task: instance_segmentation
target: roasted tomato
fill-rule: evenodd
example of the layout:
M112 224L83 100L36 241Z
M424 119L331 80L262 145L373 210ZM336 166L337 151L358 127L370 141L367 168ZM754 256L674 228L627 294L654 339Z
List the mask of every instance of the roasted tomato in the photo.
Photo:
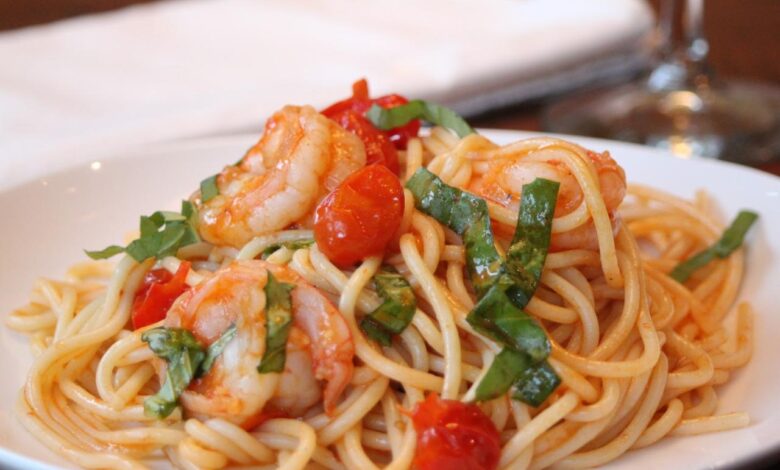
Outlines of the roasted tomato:
M319 248L332 262L341 267L348 267L370 256L382 254L389 242L398 230L404 210L404 194L399 178L384 166L375 164L363 168L349 176L332 192L322 200L315 211L314 236Z
M190 262L183 261L173 277L166 269L155 269L148 272L145 277L142 285L137 292L134 300L131 320L134 329L138 329L163 320L174 301L189 288L185 281L190 268Z
M353 83L353 97L338 102L323 110L322 114L337 122L343 127L361 138L366 148L368 164L379 163L385 165L395 173L398 173L398 159L396 149L405 149L409 138L417 136L420 128L420 120L414 120L403 126L387 131L381 131L377 129L365 118L365 114L374 103L385 108L390 108L408 103L408 99L396 94L387 95L372 100L369 96L367 81L363 79Z
M419 470L492 470L496 468L500 459L501 444L498 431L490 419L475 404L468 404L455 400L441 400L437 395L432 393L422 402L416 405L411 414L414 426L417 433L417 446L414 461L415 468Z

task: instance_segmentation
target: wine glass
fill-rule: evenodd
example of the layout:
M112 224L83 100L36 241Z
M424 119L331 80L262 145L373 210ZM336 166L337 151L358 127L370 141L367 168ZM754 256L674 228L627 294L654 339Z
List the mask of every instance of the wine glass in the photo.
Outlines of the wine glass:
M659 30L664 39L659 50L661 59L654 68L637 81L614 89L572 97L549 106L543 113L542 124L547 131L599 137L640 143L666 149L683 158L694 155L756 165L780 159L780 90L773 86L752 82L725 81L718 78L707 65L708 44L702 29L703 0L687 0L684 19L685 34L682 42L674 46L670 38L675 1L668 0L661 4Z

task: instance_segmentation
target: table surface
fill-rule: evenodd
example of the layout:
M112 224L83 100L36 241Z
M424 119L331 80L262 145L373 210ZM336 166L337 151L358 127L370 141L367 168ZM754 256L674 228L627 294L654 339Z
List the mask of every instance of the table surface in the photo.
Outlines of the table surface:
M710 44L709 62L721 77L754 80L780 84L780 0L707 0L705 7L704 27ZM85 14L93 14L120 8L139 3L149 3L156 0L0 0L0 31L40 24ZM559 97L498 109L469 119L475 127L541 131L540 115L545 106ZM682 2L677 1L675 36L679 37ZM780 176L780 161L760 167L765 170ZM656 12L662 0L649 0Z

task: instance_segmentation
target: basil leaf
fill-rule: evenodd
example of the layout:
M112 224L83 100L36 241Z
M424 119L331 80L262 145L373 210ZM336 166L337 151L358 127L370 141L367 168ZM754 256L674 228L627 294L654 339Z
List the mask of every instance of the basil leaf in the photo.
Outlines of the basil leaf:
M177 328L158 327L142 333L141 338L157 356L167 361L166 377L163 385L157 394L146 399L144 403L144 412L148 416L160 419L167 417L178 405L179 398L181 394L195 377L197 371L205 357L203 348L188 330Z
M494 359L487 372L478 385L476 391L476 401L486 401L499 397L508 391L517 379L520 372L531 365L531 361L528 355L513 350L505 347Z
M546 360L537 364L530 365L520 373L515 383L512 395L513 398L535 407L540 406L560 384L561 380Z
M508 289L507 294L517 307L524 308L531 299L539 283L549 247L551 236L552 224L557 198L559 183L541 178L537 178L531 183L523 186L517 224L512 243L507 251L506 262L506 270L515 285Z
M90 251L84 250L87 255L92 259L97 260L106 259L116 255L125 251L124 247L116 245L110 245L102 250Z
M502 276L500 280L493 284L466 318L467 322L478 331L517 351L528 354L533 362L538 362L548 357L551 347L549 341L544 331L534 319L528 314L514 305L506 295L506 290L514 284L507 276Z
M411 321L416 310L416 298L409 282L392 267L387 266L374 276L374 283L377 293L383 301L381 305L371 312L364 316L359 325L366 335L385 346L390 346L392 335L401 334Z
M257 371L261 373L278 372L283 372L286 359L286 342L292 325L291 302L290 294L295 285L278 282L269 270L267 283L265 287L266 301L266 349Z
M445 184L441 179L426 169L420 167L407 182L406 187L414 194L416 207L445 225L463 237L466 254L467 267L472 284L479 297L483 295L504 270L503 261L496 250L486 201L461 190Z
M463 118L449 108L423 100L414 100L405 104L390 108L384 108L376 104L372 105L366 114L366 118L377 128L383 130L388 130L400 127L415 119L421 119L436 125L451 129L460 137L464 137L475 132Z
M271 245L264 249L261 255L261 259L265 259L278 250L283 247L294 251L300 249L310 246L314 244L314 239L302 239L300 240L296 240L283 242Z
M497 398L513 388L512 394L513 398L536 407L545 401L560 383L560 379L546 360L535 364L531 360L528 355L505 347L494 359L486 374L477 386L475 397L477 401L485 401Z
M221 355L225 348L235 337L237 333L237 328L235 324L233 324L228 328L227 328L217 340L210 344L206 352L205 357L199 369L198 369L196 377L201 377L208 373L216 359Z
M217 175L213 175L201 181L200 185L201 197L202 202L207 202L215 197L219 194L219 189L217 183Z
M182 204L181 214L171 211L158 211L149 216L141 216L139 224L140 232L140 237L124 247L113 245L99 251L84 251L93 259L105 259L120 253L125 252L137 261L142 262L150 257L160 258L171 255L175 255L179 248L196 243L201 241L197 231L198 215L195 206L189 201L184 200Z
M727 229L725 229L719 240L711 246L697 253L688 259L678 264L669 275L680 283L685 282L697 270L706 265L716 258L725 258L742 245L745 236L750 228L758 218L758 214L752 211L742 210L738 214Z

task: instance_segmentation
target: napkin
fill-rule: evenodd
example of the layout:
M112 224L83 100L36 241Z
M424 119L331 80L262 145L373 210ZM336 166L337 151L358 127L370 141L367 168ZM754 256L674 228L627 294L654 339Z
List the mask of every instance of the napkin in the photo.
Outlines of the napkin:
M0 34L0 180L0 190L73 165L119 154L128 147L167 140L249 130L259 133L264 118L288 102L321 107L349 95L352 81L367 77L373 94L396 92L409 96L436 100L467 114L564 90L636 68L646 58L644 40L653 27L652 11L640 0L604 0L597 2L570 0L411 1L277 0L233 0L205 1L183 0L154 3Z

